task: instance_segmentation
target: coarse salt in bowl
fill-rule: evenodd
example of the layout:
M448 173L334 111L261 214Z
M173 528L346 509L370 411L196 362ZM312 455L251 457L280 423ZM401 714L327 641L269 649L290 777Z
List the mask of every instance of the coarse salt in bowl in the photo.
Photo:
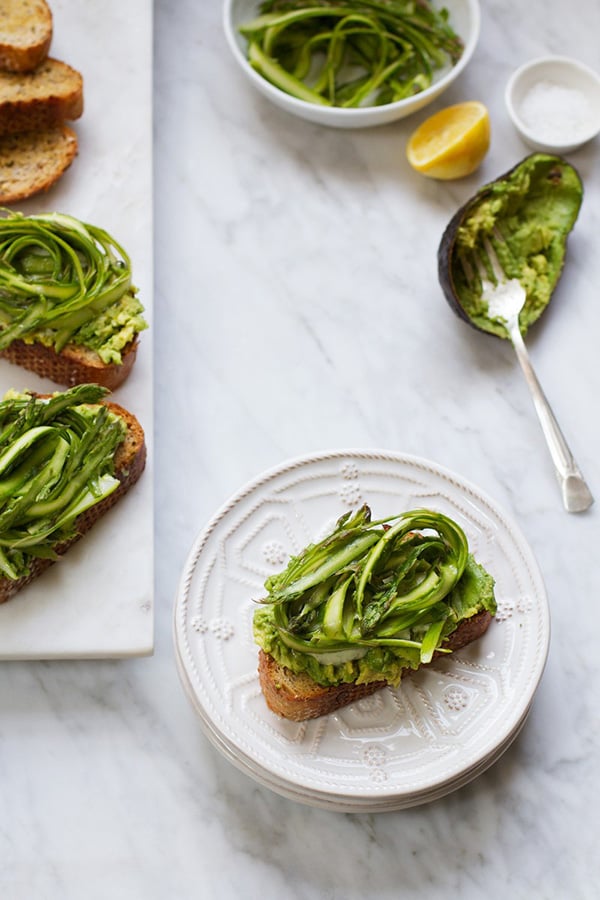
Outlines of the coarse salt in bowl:
M566 57L552 56L534 60L520 67L511 77L506 87L505 100L509 114L517 130L526 144L534 150L553 153L564 153L573 151L595 137L600 131L600 76L584 64Z
M480 34L480 11L479 0L432 0L432 6L448 10L450 24L463 41L464 49L461 57L456 64L437 71L430 86L424 90L402 100L380 106L364 105L354 108L323 106L302 100L290 95L268 81L251 66L247 57L247 43L239 31L239 27L257 16L261 0L224 0L223 26L228 45L238 65L250 83L264 96L281 109L312 122L338 128L360 128L381 125L403 118L421 109L434 100L453 83L467 65L473 55Z

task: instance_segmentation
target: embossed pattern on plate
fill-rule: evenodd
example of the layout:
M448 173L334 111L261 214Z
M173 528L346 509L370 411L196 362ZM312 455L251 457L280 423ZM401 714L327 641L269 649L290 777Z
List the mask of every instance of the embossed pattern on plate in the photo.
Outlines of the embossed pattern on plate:
M287 795L320 805L361 809L399 808L436 797L475 777L504 751L521 727L542 674L549 644L549 613L542 579L532 553L516 526L475 486L429 461L390 452L347 450L292 460L249 483L220 510L196 539L185 567L175 605L174 635L181 677L211 740L238 766L264 784ZM340 515L367 501L376 519L423 506L449 514L465 528L473 554L495 577L499 613L482 640L408 678L397 690L387 689L329 716L303 723L285 722L267 710L257 679L257 649L252 636L252 615L267 576L283 568L289 556L329 531Z

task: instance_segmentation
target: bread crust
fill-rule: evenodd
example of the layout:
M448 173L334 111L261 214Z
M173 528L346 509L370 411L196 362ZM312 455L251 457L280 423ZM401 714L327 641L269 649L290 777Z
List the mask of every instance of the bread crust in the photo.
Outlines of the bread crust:
M62 124L66 120L75 120L83 114L83 79L80 72L62 61L48 57L33 71L25 73L0 72L0 136L30 131L38 131Z
M96 383L113 390L123 383L130 373L136 358L138 343L137 337L122 350L122 364L105 364L94 351L72 344L67 344L59 354L51 347L36 342L28 343L21 340L15 340L4 350L0 352L0 356L8 361L53 381L70 387L77 384Z
M77 534L72 538L56 545L55 549L60 558L110 510L130 489L138 480L145 468L147 453L144 430L136 417L130 412L112 401L104 401L105 405L125 422L127 429L124 439L118 447L115 454L115 475L120 482L118 487L106 498L80 515L76 520ZM56 561L46 559L34 559L30 567L30 574L16 581L0 576L0 604L9 600L20 590L39 576Z
M375 693L388 685L384 680L364 684L347 683L328 687L319 685L306 674L296 674L275 661L273 657L260 650L258 670L260 686L269 709L281 717L294 721L303 721L325 715ZM483 635L487 631L492 619L491 614L485 610L462 622L443 644L443 648L456 651L466 646ZM408 668L402 671L403 677L416 671ZM436 652L434 659L442 654Z
M53 24L52 13L45 0L3 0L0 15L0 69L12 72L28 72L40 65L47 57L53 34Z
M78 139L74 129L62 124L38 131L28 131L15 134L7 134L0 138L0 204L5 205L17 202L49 190L64 174L78 154Z

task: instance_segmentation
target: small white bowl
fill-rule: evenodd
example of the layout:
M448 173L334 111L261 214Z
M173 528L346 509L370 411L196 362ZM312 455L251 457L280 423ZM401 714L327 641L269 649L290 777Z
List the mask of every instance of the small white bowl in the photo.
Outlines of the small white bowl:
M224 0L224 26L226 38L234 57L244 74L256 89L280 108L315 123L340 128L359 128L385 124L408 116L435 100L462 72L472 57L479 36L480 26L480 13L479 0L433 0L433 5L447 8L451 25L462 39L464 44L463 54L455 66L437 73L431 86L422 92L404 100L381 106L366 106L350 109L322 106L303 101L289 95L273 85L256 72L248 63L246 41L239 32L239 26L258 15L259 0Z
M534 150L558 154L570 152L580 147L600 133L600 76L587 66L575 60L559 56L552 56L534 60L520 67L511 77L505 90L505 102L512 121L525 143Z

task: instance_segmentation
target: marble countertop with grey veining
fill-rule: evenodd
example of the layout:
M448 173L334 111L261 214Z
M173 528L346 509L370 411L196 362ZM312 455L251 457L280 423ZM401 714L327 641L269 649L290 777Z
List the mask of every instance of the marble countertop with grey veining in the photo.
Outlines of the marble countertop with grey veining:
M437 280L436 253L442 232L453 213L480 185L497 177L529 153L509 123L502 94L511 71L526 60L549 53L573 56L598 69L599 8L596 0L580 0L566 11L560 0L483 0L481 39L467 70L433 106L399 123L362 131L331 130L291 117L255 93L232 62L221 29L221 2L157 1L154 7L155 424L156 568L155 653L145 659L10 663L2 667L0 746L0 884L5 900L187 900L191 898L334 900L420 898L594 900L600 882L599 659L596 636L598 505L579 517L565 514L543 438L511 346L468 328L446 306ZM478 484L518 522L543 572L552 618L552 638L547 666L524 730L498 762L468 786L429 805L388 814L339 814L296 803L263 788L231 765L208 741L177 677L171 617L179 578L194 537L220 505L249 479L293 456L342 447L385 448L428 458ZM600 498L599 334L600 141L569 155L585 182L585 201L569 243L567 265L551 306L527 340L538 374L592 490ZM493 143L479 171L463 180L442 183L420 177L409 168L404 151L409 134L433 109L467 99L480 99L490 108Z

